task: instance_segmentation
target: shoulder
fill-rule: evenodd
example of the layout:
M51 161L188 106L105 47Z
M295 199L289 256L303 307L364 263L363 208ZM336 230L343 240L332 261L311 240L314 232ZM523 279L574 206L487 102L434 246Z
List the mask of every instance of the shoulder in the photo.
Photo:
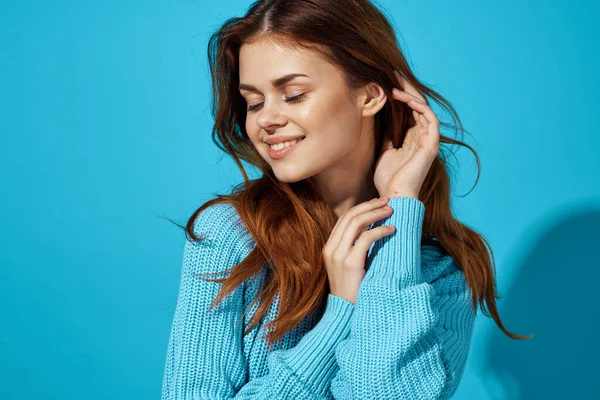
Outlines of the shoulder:
M203 210L197 215L193 225L193 231L195 235L203 237L210 243L222 245L228 242L244 242L249 239L249 233L246 227L242 221L234 206L230 202L224 203L216 203L209 206Z
M216 268L215 272L223 269L223 263L235 265L241 261L251 248L254 243L246 227L241 220L235 208L230 202L226 203L216 203L207 207L196 216L192 229L195 235L204 239L197 241L187 237L185 245L185 257L189 259L193 258L189 264L202 267L204 274L207 268L211 269ZM212 258L207 262L199 263L199 258Z
M194 221L193 230L196 235L200 236L205 235L209 232L215 234L222 234L237 226L239 222L239 217L234 207L231 203L215 203L202 210L196 217Z
M441 290L452 292L461 291L467 288L466 278L462 269L456 259L451 256L439 243L436 239L431 242L421 246L421 254L422 272L426 282L433 284Z

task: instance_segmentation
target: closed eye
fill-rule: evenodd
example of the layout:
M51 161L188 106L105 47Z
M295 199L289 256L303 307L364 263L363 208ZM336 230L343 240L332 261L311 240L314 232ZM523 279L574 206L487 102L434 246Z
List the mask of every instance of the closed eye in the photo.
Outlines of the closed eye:
M306 93L301 93L301 94L294 96L286 98L283 101L287 103L296 103L301 102L305 94ZM258 109L263 103L259 103L248 107L246 111L248 112L252 112Z

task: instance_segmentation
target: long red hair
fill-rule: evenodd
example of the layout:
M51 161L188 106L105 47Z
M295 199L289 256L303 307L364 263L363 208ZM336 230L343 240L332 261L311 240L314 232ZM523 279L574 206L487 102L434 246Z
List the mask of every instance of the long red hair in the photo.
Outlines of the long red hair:
M388 99L392 99L392 88L396 86L394 69L412 83L425 97L434 101L450 114L453 123L444 122L440 116L440 127L453 130L455 135L466 133L455 110L442 95L424 85L414 76L399 46L393 29L386 17L369 0L323 0L318 1L268 0L254 2L244 17L228 19L209 39L208 54L212 81L212 113L215 120L212 135L214 144L233 158L244 176L244 182L235 187L231 194L219 195L200 206L189 219L186 228L188 240L204 240L193 233L194 222L199 213L211 205L223 202L231 202L257 245L244 260L230 270L226 278L200 278L223 284L211 307L215 307L224 297L267 265L269 278L246 312L258 301L262 300L244 336L258 323L279 292L280 300L277 316L267 327L270 332L266 337L270 346L314 310L322 310L328 294L327 273L321 251L336 223L336 217L309 180L292 183L281 182L276 179L269 165L255 149L245 130L246 104L238 90L239 78L239 52L241 45L264 37L284 46L309 48L317 52L342 70L349 88L355 89L369 82L376 82L384 89ZM450 201L450 183L444 152L446 145L466 146L476 158L479 178L480 168L479 158L473 148L459 140L440 135L440 153L434 161L418 196L425 206L422 244L436 242L461 265L472 295L474 311L479 304L485 315L492 318L506 335L514 339L526 339L533 337L513 334L503 326L496 305L495 261L491 249L484 236L453 218ZM380 148L384 135L391 139L395 147L401 147L407 128L413 123L411 109L404 102L388 101L375 117L376 149ZM243 166L242 160L263 171L262 177L250 181Z

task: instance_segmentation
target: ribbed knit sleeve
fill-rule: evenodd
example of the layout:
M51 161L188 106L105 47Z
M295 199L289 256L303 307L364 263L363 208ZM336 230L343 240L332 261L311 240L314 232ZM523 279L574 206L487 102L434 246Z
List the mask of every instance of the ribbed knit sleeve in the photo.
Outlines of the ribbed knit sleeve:
M222 271L231 268L239 262L248 250L249 236L238 218L231 204L215 204L204 210L197 218L194 227L194 232L199 235L207 234L209 238L199 242L185 241L179 292L169 339L162 388L162 400L209 399L324 399L337 368L334 356L335 347L349 334L349 322L355 305L340 297L329 295L325 311L320 321L302 337L295 347L275 350L267 356L268 374L247 381L247 364L244 359L241 316L244 310L243 287L239 287L222 301L215 310L208 311L209 305L220 289L220 284L201 280L193 274Z
M455 392L466 363L475 317L464 275L452 257L430 245L420 246L424 215L424 203L412 197L394 197L388 202L394 212L388 217L379 221L377 225L394 225L396 229L394 233L375 242L367 261L368 268L359 290L348 337L340 342L335 351L338 368L331 384L331 394L336 399L448 399Z

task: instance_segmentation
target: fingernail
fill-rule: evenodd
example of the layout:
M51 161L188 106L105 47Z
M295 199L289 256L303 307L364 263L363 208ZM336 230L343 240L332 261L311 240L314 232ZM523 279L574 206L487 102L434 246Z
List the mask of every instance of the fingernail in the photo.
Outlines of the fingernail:
M389 201L389 197L385 196L381 196L380 199L381 200L386 202Z

